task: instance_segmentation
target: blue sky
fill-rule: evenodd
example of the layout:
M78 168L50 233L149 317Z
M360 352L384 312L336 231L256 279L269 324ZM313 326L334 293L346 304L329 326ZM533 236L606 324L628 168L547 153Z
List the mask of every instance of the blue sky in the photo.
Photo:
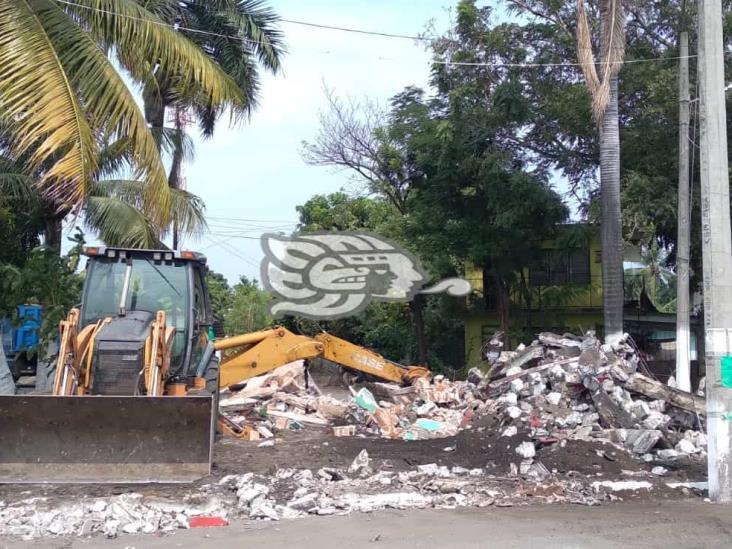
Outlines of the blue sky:
M423 45L409 40L354 34L282 23L288 50L281 75L263 77L260 103L249 122L231 129L223 122L212 139L205 140L195 137L195 158L184 169L188 190L203 197L212 233L200 239L184 241L182 246L203 251L208 257L211 268L222 273L233 283L242 275L259 278L258 264L262 256L257 238L264 228L291 231L297 219L295 208L316 194L335 192L345 186L352 187L346 173L307 165L301 159L301 142L315 138L318 128L318 113L325 107L324 84L337 94L385 101L408 85L428 86L429 56ZM351 0L347 2L332 0L270 0L269 4L284 18L384 32L413 35L423 32L431 19L439 32L450 26L448 8L454 2L442 0Z

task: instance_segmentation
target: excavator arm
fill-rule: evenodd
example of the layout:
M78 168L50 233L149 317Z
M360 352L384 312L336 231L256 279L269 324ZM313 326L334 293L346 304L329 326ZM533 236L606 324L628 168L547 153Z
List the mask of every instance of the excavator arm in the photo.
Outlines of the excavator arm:
M410 384L414 379L429 376L431 372L426 368L417 366L405 367L387 360L379 354L327 333L319 334L313 338L295 334L283 327L275 327L271 329L217 340L214 344L214 349L231 352L222 358L220 372L220 387L226 387L267 372L292 361L303 359L323 358L336 363L348 369L368 374L387 381Z

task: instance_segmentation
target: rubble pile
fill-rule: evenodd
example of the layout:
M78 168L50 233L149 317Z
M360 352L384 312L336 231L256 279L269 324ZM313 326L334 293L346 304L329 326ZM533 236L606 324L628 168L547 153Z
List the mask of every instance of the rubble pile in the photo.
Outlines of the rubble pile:
M250 379L240 391L222 393L220 408L225 416L244 430L244 437L254 440L272 438L276 432L283 430L298 430L310 425L331 427L335 436L371 435L411 440L452 436L468 425L475 412L487 406L477 395L475 385L465 382L451 382L441 375L431 380L418 378L413 386L405 387L390 383L371 382L357 390L350 386L351 396L343 400L323 393L308 375L302 360L283 366L265 375Z
M528 429L534 442L541 444L550 444L569 439L608 441L622 446L646 461L674 459L683 456L703 457L706 453L706 437L703 431L704 398L663 384L639 371L640 359L631 341L627 337L614 346L604 345L591 333L582 338L569 335L542 333L531 345L512 352L503 352L487 374L473 371L472 378L478 378L477 391L493 402L493 411L506 419L502 437L513 437L521 427ZM515 449L525 460L533 457L528 442Z
M308 469L281 469L268 476L250 473L225 476L216 483L203 486L199 492L183 502L133 493L109 497L85 498L56 505L44 498L31 498L6 505L0 501L0 535L32 539L49 535L104 536L112 538L125 534L162 534L197 526L197 519L206 524L212 520L222 526L232 519L276 520L350 513L354 511L367 512L384 509L477 507L526 505L530 502L566 502L589 505L599 504L605 496L596 489L576 480L559 480L530 488L517 483L506 483L480 469L450 468L433 464L422 465L408 472L372 471L365 449L347 470L323 468L315 472Z
M70 535L87 536L98 534L113 537L123 534L170 532L182 528L189 528L191 519L201 516L226 516L231 504L214 495L207 496L195 495L180 501L145 496L133 492L105 498L88 498L76 499L59 504L44 497L35 497L11 503L0 502L0 534L28 539L49 535Z
M261 449L228 438L219 448L238 458L232 463L219 462L219 476L166 498L158 491L94 497L30 497L0 502L0 534L29 539L48 535L113 536L138 533L164 533L200 525L223 525L232 519L273 520L394 508L434 508L564 502L591 505L623 498L626 493L640 494L667 488L687 494L704 489L692 473L706 454L704 393L687 393L651 377L629 337L614 346L604 345L590 332L583 337L542 333L529 345L507 352L493 345L484 368L471 368L466 380L451 381L442 376L418 379L409 387L379 382L351 383L328 395L315 384L302 361L288 364L221 394L220 407L232 425ZM319 433L286 436L287 432L319 428Z
M515 351L493 351L492 363L486 371L473 367L464 381L451 381L440 375L431 380L418 378L410 388L388 383L370 382L358 388L349 387L351 396L343 400L325 394L309 379L303 362L292 363L250 381L238 392L222 396L221 408L232 420L251 426L249 438L270 438L281 429L298 430L310 424L331 428L336 436L377 436L410 440L449 437L471 426L475 415L492 414L503 418L497 438L528 434L528 439L516 444L516 453L525 461L532 461L537 446L552 444L566 439L601 440L622 446L647 461L672 459L682 456L705 456L706 438L703 430L704 398L661 383L640 371L642 363L631 340L627 337L614 346L604 345L590 332L584 337L543 333L529 346L522 345Z

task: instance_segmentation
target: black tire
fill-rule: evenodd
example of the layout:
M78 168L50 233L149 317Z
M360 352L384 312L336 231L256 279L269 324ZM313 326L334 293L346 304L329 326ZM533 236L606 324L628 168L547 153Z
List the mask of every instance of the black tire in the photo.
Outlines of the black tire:
M206 392L212 394L213 398L214 421L216 433L218 434L217 421L218 417L219 403L219 359L217 356L213 355L209 361L208 365L204 374L204 378L206 381Z
M55 379L57 359L57 356L53 355L44 359L38 359L36 370L36 374L35 393L40 394L51 394L53 390L53 386Z

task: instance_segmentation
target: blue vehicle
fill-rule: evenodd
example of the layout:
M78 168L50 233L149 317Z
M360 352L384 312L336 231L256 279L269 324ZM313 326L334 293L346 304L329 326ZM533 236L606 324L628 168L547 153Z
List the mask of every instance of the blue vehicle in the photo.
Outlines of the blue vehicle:
M37 350L39 343L39 335L42 319L42 307L38 305L19 305L17 309L17 321L7 317L0 319L0 331L4 353L14 379L16 380L23 375L35 375L37 362Z

